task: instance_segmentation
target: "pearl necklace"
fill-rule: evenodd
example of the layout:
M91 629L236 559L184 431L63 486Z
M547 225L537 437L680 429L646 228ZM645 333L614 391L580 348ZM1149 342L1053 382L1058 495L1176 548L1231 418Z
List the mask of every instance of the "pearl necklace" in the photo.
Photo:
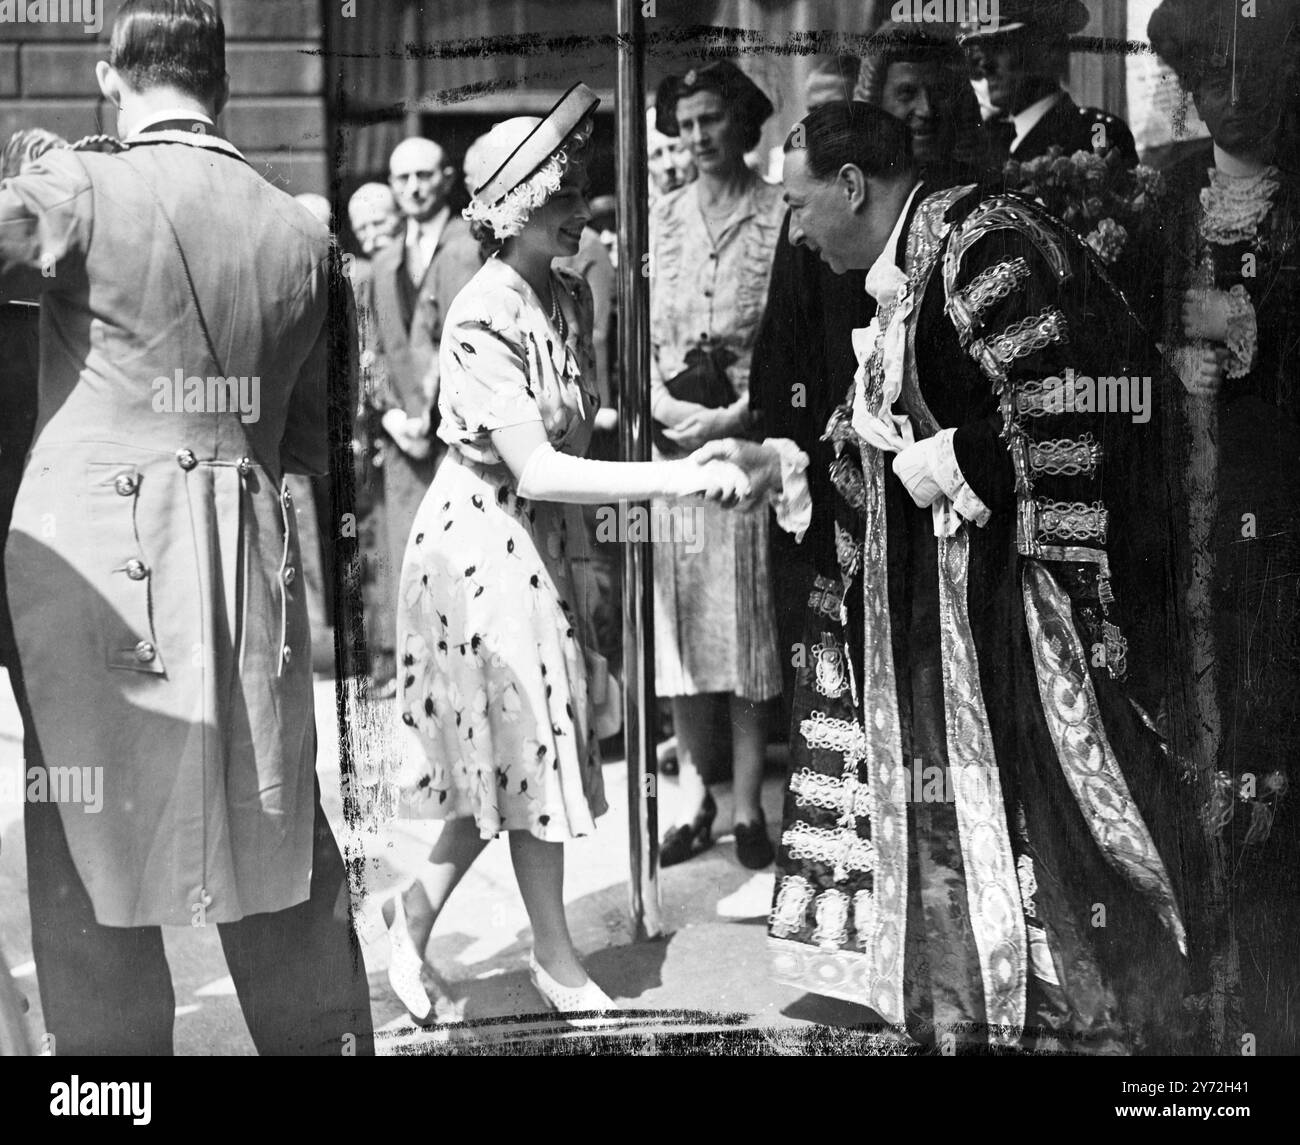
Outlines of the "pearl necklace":
M553 327L563 342L567 339L567 324L553 282L550 287L552 305L550 319Z

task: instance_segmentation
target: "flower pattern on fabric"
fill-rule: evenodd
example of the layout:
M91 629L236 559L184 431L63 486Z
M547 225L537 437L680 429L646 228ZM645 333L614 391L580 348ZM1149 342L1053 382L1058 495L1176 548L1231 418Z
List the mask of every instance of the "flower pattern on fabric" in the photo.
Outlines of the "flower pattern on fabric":
M587 381L595 377L591 344L591 299L580 276L556 270L553 281L570 333L562 343L532 289L506 264L492 259L456 299L448 314L441 350L440 435L452 448L421 505L407 548L398 597L400 786L413 815L436 818L474 817L483 838L505 830L525 830L545 841L562 841L591 832L606 806L588 695L584 649L589 646L583 619L576 614L570 560L583 537L569 506L521 499L513 476L490 443L492 430L539 421L555 449L576 455L585 451L599 400Z

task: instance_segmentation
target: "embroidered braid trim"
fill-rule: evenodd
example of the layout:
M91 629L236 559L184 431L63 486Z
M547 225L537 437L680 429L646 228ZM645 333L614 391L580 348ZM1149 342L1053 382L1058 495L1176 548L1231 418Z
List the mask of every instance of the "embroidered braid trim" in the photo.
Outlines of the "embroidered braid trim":
M796 821L782 834L782 844L787 847L790 856L793 860L818 862L852 871L871 872L875 866L875 848L871 841L857 836L856 832L841 828L827 829Z
M1059 415L1078 404L1078 400L1087 393L1087 380L1076 376L1072 394L1067 392L1068 382L1057 378L1031 379L1021 382L1016 386L1014 402L1017 415L1033 418Z
M1033 473L1055 477L1091 474L1098 468L1102 455L1102 447L1089 432L1079 439L1054 439L1028 443L1029 467Z
M1095 541L1105 545L1108 530L1109 514L1101 500L1090 505L1082 502L1054 502L1038 498L1034 503L1037 527L1036 532L1037 539L1041 542L1051 539L1070 541Z
M841 814L849 814L857 818L869 815L870 808L869 791L866 785L861 783L855 777L839 778L814 771L805 767L791 776L790 789L799 805L813 806L825 811Z
M1030 316L1013 324L997 335L972 342L968 351L990 380L1000 387L1006 384L1008 370L1015 361L1045 349L1052 344L1066 341L1068 337L1068 323L1063 313L1057 308L1049 308L1034 316Z
M845 757L846 765L855 765L865 758L866 744L864 733L856 723L830 717L819 711L814 711L810 717L800 723L800 733L810 748L837 751Z
M1021 256L1008 261L1002 262L981 272L966 288L952 296L947 303L949 317L957 328L963 347L969 343L971 333L980 323L986 311L998 302L1007 297L1029 279L1030 273L1027 261Z

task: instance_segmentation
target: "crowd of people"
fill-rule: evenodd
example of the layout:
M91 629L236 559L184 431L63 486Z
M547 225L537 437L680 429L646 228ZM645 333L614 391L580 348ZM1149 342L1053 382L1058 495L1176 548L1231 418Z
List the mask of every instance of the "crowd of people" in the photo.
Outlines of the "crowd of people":
M1243 22L1231 0L1162 0L1148 34L1210 132L1158 171L1144 165L1122 118L1074 102L1063 81L1088 9L1078 0L1005 0L995 25L885 24L857 57L826 57L810 71L805 112L772 156L758 153L773 101L734 61L708 61L660 83L648 110L652 461L614 460L614 206L593 198L589 165L597 95L578 82L547 115L506 118L471 145L458 168L435 140L409 137L346 205L358 251L344 278L325 200L294 203L258 178L213 126L227 95L221 22L202 0L126 0L98 78L122 138L76 144L24 131L6 149L0 195L0 288L27 305L0 330L31 377L30 446L20 477L0 440L0 476L15 489L5 562L12 633L4 648L35 766L103 766L118 778L95 822L49 803L26 806L34 949L48 1027L84 1052L168 1051L172 994L159 926L215 922L259 1050L322 1053L371 1036L365 976L345 914L345 872L318 801L303 554L289 475L329 475L328 395L348 393L371 697L392 707L401 789L410 813L444 821L426 864L384 904L392 987L417 1023L431 1020L424 954L444 905L486 845L504 831L532 929L529 977L549 1007L592 1015L618 1006L585 971L564 914L564 843L593 832L606 809L599 742L619 730L616 611L594 511L626 500L689 516L691 528L653 545L655 686L671 706L681 821L665 824L661 865L686 863L714 843L718 786L729 774L737 861L771 876L769 941L778 980L863 1006L921 1045L1093 1053L1222 1052L1249 1030L1266 1053L1295 1051L1293 938L1300 920L1296 818L1286 805L1300 697L1300 434L1296 345L1300 10L1279 0ZM150 378L261 378L261 417L187 400L160 415ZM768 825L760 796L778 709L789 723L782 822ZM355 360L329 351L340 295L355 324Z
M1117 115L1076 104L1062 84L1083 5L1017 5L997 28L882 27L862 58L828 57L813 68L805 92L812 136L765 163L755 150L773 103L735 63L711 62L662 82L649 113L652 412L656 461L707 456L740 464L753 484L806 484L811 509L797 539L761 511L736 513L723 493L692 509L695 532L654 545L656 686L672 710L681 816L662 836L661 865L682 863L712 845L718 806L709 786L729 777L736 858L747 868L776 868L771 925L779 978L869 1005L920 1035L958 1028L976 1044L1039 1029L1038 1045L1221 1046L1234 1021L1262 1028L1282 996L1278 904L1294 900L1294 846L1271 825L1284 801L1296 684L1290 473L1298 441L1283 385L1257 378L1290 352L1284 324L1265 315L1287 305L1289 139L1294 103L1294 13L1280 4L1225 49L1227 5L1162 4L1150 35L1210 128L1212 153L1194 148L1162 174L1141 166L1131 132ZM512 775L514 747L476 756L457 785L447 678L419 656L405 722L442 731L419 757L437 760L439 803L459 822L463 785L529 791L530 817L562 808L568 837L591 826L565 803L532 802L539 775ZM414 880L401 915L389 910L409 982L459 866ZM775 698L791 710L788 797L779 833L768 829L759 796ZM899 768L948 792L968 765L993 770L969 798L890 802L881 787ZM1042 395L1056 376L1141 383L1118 407ZM422 648L495 646L492 631L447 630L445 598L429 596L438 624L410 621ZM1240 217L1218 224L1232 242L1220 264L1204 246L1205 170ZM810 214L827 224L849 167L861 173L863 202L824 234L801 221ZM472 806L480 840L511 826L505 794ZM609 498L614 478L575 470L568 499ZM1099 898L1124 922L1095 936L1077 918ZM1267 516L1266 545L1232 544L1243 513ZM541 406L552 446L572 454L572 425ZM540 731L526 744L563 771L567 746ZM487 702L483 726L497 745L493 683L457 689ZM594 817L604 802L579 764L572 778ZM901 282L920 296L934 274L928 299L893 317ZM505 336L530 377L527 335ZM1269 221L1268 240L1252 247L1242 227ZM764 456L743 438L793 443ZM579 590L576 629L589 622L590 598ZM575 960L564 960L573 988L589 989ZM1020 761L1058 759L1056 777ZM957 591L933 580L960 565ZM452 354L471 373L484 356ZM566 615L565 574L551 569ZM1181 1022L1186 994L1200 1017ZM1233 956L1229 929L1250 946ZM440 498L449 516L464 498Z

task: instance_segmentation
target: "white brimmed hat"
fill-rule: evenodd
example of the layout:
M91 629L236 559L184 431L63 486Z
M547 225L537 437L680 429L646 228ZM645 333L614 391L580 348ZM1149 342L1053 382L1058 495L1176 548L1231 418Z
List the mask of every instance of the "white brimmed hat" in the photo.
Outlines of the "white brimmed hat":
M543 167L559 150L576 142L584 146L592 131L591 115L601 101L591 88L580 82L573 85L544 117L517 117L498 124L476 142L466 158L465 175L475 201L486 208L498 203Z

